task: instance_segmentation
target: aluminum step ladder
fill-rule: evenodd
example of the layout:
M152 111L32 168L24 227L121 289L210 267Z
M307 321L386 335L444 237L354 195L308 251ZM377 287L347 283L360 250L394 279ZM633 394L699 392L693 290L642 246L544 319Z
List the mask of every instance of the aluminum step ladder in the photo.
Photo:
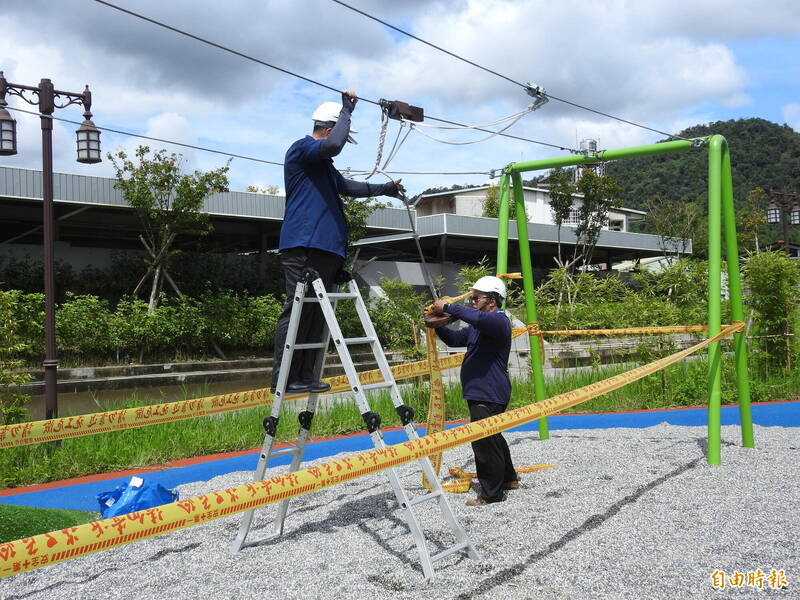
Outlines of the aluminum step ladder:
M386 447L380 424L380 415L371 410L366 395L371 390L384 389L388 391L409 440L420 439L413 420L413 409L404 403L356 283L350 279L345 293L328 293L322 281L312 269L297 283L271 414L264 420L265 436L259 460L254 475L254 481L262 481L270 459L291 455L290 473L300 469L319 394L309 393L306 409L298 414L300 429L295 445L273 451L273 444L294 350L316 349L319 353L314 377L320 380L324 367L325 352L332 338L360 412L375 447L379 449ZM391 488L403 512L416 546L425 580L433 578L433 563L452 554L464 550L473 560L481 560L475 545L457 519L428 457L416 460L431 487L412 499L403 487L397 470L393 468L386 471ZM454 544L434 554L429 551L427 541L415 509L418 504L428 501L436 501L442 516L456 539ZM319 303L325 318L326 326L321 343L295 344L303 304ZM348 345L369 344L383 378L383 382L362 385L354 366ZM353 300L366 337L344 338L335 316L336 304L343 300ZM255 509L243 513L238 533L231 546L234 553L241 549L250 530ZM275 535L282 536L289 499L280 502L273 524ZM313 294L306 295L309 286L313 287Z

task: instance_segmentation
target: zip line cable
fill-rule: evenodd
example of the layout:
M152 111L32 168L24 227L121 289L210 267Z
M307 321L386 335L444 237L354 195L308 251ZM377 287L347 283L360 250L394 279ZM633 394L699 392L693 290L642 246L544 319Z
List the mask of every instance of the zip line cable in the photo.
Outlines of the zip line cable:
M337 93L341 95L342 91L326 84L296 73L220 44L188 32L119 6L105 0L94 0L95 2L179 34L245 59L276 70ZM480 131L549 147L577 154L581 153L573 148L504 133L498 133L490 130L475 128ZM426 115L427 119L466 128L471 126L445 119ZM366 98L358 98L366 102L379 106L379 102Z
M333 2L411 38L461 61L528 90L529 86L463 57L425 40L413 34L340 0L332 0ZM546 93L546 96L554 100L628 124L673 138L684 140L690 139L666 132L644 125L607 113Z
M238 154L190 144L126 131L102 126L95 125L96 129L131 137L160 142L235 158L283 167L284 163ZM488 175L493 171L434 172L422 171L391 171L387 173L398 175L440 175L444 176L453 175ZM5 106L7 110L14 111L80 126L82 122L77 121L10 106ZM352 171L356 173L366 173L369 171Z

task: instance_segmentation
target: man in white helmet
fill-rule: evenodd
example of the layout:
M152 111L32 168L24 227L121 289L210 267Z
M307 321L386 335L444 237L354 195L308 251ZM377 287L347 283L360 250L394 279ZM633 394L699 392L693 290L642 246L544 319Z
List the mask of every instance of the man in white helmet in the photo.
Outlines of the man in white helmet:
M307 268L315 269L329 290L341 269L345 258L347 243L347 228L341 195L360 198L380 196L400 197L405 191L399 180L383 184L366 183L345 179L334 166L332 159L340 153L347 141L353 142L350 118L357 101L356 93L348 90L342 93L342 103L328 102L321 104L311 116L314 123L312 133L293 143L287 152L284 163L286 206L279 242L280 258L284 272L287 300L277 324L273 368L273 389L277 381L296 284ZM317 354L313 349L294 352L286 391L290 393L327 391L331 386L314 380L314 365ZM304 307L295 343L312 343L318 341L324 324L324 318L318 305Z
M445 318L426 318L426 325L435 329L437 335L447 346L468 347L460 372L463 395L468 405L472 422L505 412L510 399L511 385L508 373L508 365L511 343L511 322L501 309L506 293L505 283L495 276L484 276L472 285L472 308L439 300L433 304L431 313ZM506 439L499 433L472 443L480 492L476 498L466 503L471 506L480 506L505 499L505 491L520 487ZM443 326L460 319L470 326L457 330Z

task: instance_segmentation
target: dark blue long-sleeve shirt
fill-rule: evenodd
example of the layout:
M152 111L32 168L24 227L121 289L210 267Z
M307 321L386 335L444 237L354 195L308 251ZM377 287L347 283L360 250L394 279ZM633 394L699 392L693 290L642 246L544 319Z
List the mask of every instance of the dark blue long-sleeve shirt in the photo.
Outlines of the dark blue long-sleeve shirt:
M435 330L439 338L449 346L467 346L467 351L461 367L461 380L464 398L468 400L508 405L511 393L511 385L508 373L508 365L511 343L511 323L507 315L500 311L484 312L468 307L449 303L445 309L450 315L469 324L468 327L458 330L441 327Z
M310 247L334 253L345 257L347 241L347 228L340 194L356 198L396 194L397 188L394 183L372 184L345 179L334 166L332 158L340 153L347 139L350 126L350 113L343 108L336 123L327 138L317 139L307 136L295 142L286 153L284 168L284 176L286 192L286 207L280 235L279 249L283 250L295 247Z

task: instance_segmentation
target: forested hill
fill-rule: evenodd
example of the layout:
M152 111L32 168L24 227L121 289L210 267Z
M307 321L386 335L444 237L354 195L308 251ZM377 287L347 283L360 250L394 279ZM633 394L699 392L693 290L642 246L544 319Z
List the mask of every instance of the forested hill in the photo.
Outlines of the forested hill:
M800 133L785 125L780 125L758 118L751 118L718 122L690 127L678 134L686 138L720 134L727 139L731 153L734 195L737 205L756 187L800 191ZM631 208L643 209L648 198L661 197L673 199L698 200L707 196L707 152L694 150L686 152L645 157L612 162L607 165L607 173L617 179L624 189L622 205Z

